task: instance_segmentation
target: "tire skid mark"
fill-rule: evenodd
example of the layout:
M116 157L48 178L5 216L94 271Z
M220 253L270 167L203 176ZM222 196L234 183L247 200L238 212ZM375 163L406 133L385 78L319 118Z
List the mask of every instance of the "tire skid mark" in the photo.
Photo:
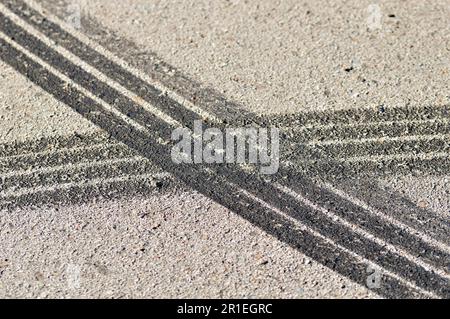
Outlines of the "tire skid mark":
M6 177L2 177L2 185L0 188L0 196L8 196L4 194L9 194L22 191L22 189L33 188L39 186L45 186L63 184L69 182L81 182L85 180L107 178L111 175L118 174L122 174L127 175L142 174L150 168L144 160L140 157L114 159L95 161L83 161L77 164L63 165L46 168Z
M397 175L403 173L412 173L417 167L417 172L422 172L432 174L443 175L449 173L449 160L450 154L445 152L439 152L423 153L419 151L402 154L381 155L371 156L360 156L344 158L324 159L312 158L306 159L300 158L300 155L287 159L293 164L297 164L304 170L308 170L313 174L324 175L325 173L333 175L346 176L355 176L360 173L365 172L374 172L384 174L392 174ZM425 166L432 166L428 170L424 170L424 163L430 163ZM438 164L434 167L432 163Z
M11 210L24 207L36 206L43 207L59 204L66 205L71 205L90 202L98 198L104 200L113 200L130 196L146 195L163 191L169 191L173 186L173 180L165 174L159 173L147 173L140 175L120 175L115 177L86 180L77 183L72 182L44 187L41 186L34 188L25 189L20 193L0 198L0 209Z
M286 127L305 129L315 129L326 130L343 127L351 130L363 126L373 126L377 127L385 125L392 125L396 123L406 124L409 123L427 123L435 121L448 121L450 118L450 105L444 105L440 106L430 106L416 107L408 106L407 108L401 107L394 107L381 110L367 109L360 109L356 110L352 109L333 111L305 112L307 113L281 115L273 117L262 117L265 121L270 122L284 123Z
M112 136L121 141L127 140L126 144L138 150L150 158L151 153L147 152L155 148L161 151L156 153L163 157L167 156L167 147L156 145L153 140L153 144L145 140L149 138L141 132L135 132L125 123L121 123L120 119L114 118L114 114L106 112L101 113L97 111L92 112L86 105L81 105L77 103L84 100L88 101L85 96L77 99L76 110L86 117L91 119L95 123L108 130ZM205 172L197 167L175 167L168 161L162 161L158 156L155 160L165 169L171 170L177 173L176 176L181 176L182 180L191 185L196 189L201 188L204 192L208 193L201 183L192 185L193 181L191 178L193 174L200 181L211 182L215 181L211 177L205 176ZM408 277L417 283L420 287L428 287L429 286L440 294L446 295L448 291L445 283L432 275L426 276L430 273L425 272L418 277L423 278L431 279L427 284L421 281L421 279ZM233 177L233 181L239 183L242 188L244 184L248 188L251 183L247 176L243 176L242 173L230 174L228 170L223 171L223 168L217 170L229 178ZM37 78L33 80L56 97L64 98L68 103L72 102L70 106L74 107L71 95L63 97L59 92L54 92L55 89L59 89L58 85L55 86L40 82ZM7 61L21 71L26 75L31 76L27 72L27 67L24 69L12 61ZM109 127L104 124L112 121L120 126ZM415 269L416 272L423 272L420 267ZM135 140L137 136L141 136L142 140ZM54 76L52 78L54 82L59 82ZM69 92L75 94L76 90L72 89ZM404 275L411 273L407 271ZM45 73L45 68L41 70ZM48 79L44 78L44 82ZM227 185L219 185L224 187ZM35 63L34 68L37 68ZM351 244L346 242L347 245Z
M382 159L382 157L393 157L398 156L400 159L402 155L407 156L410 154L431 154L450 154L450 135L440 136L431 136L423 139L391 140L385 140L381 139L373 141L369 141L347 145L341 145L340 143L330 144L323 144L312 146L305 146L299 145L299 148L306 147L312 158L340 160L347 160L351 161L355 158L362 158L369 157L375 160Z
M431 237L450 246L450 221L440 217L435 213L424 208L419 207L409 199L402 196L392 189L380 186L379 183L370 178L366 179L352 180L346 180L335 183L346 192L348 196L354 197L363 207L367 207L366 209L379 211L381 214L385 214L391 218L396 219L419 232L425 232ZM379 193L386 194L383 199L373 195Z
M360 123L359 127L339 126L332 125L330 128L323 129L316 127L306 130L287 130L297 143L314 144L339 142L343 144L364 141L370 139L396 139L407 138L411 136L426 136L433 135L437 132L444 135L450 133L450 121L445 119L435 119L426 121L405 121L382 123L378 123L378 125L370 125L370 123Z
M112 79L147 102L161 110L179 122L188 120L192 121L202 119L194 112L185 108L177 102L167 96L164 92L126 70L121 66L107 58L64 30L58 25L47 19L38 12L31 8L21 1L10 1L8 0L0 2L16 15L34 27L56 43L96 69L101 71L108 77ZM124 99L119 95L113 98ZM83 69L78 68L81 72L86 73ZM91 78L90 74L84 74L89 78ZM102 90L101 86L96 90ZM24 43L25 47L28 43ZM86 84L90 84L87 80Z
M31 140L0 144L0 160L18 158L41 153L51 152L57 149L83 148L90 147L106 143L114 143L108 140L107 134L101 133L95 133L88 136L80 135L50 137L42 137L35 140Z
M0 158L0 178L7 176L19 175L25 172L29 172L34 170L57 166L74 164L84 160L85 161L93 161L131 157L133 154L125 145L115 144L95 144L95 145L84 147L80 147L64 148L51 151L39 152L18 156Z
M183 182L228 208L238 213L245 218L273 234L279 234L279 227L274 225L273 220L279 220L276 225L282 222L285 226L287 222L272 212L267 219L268 212L257 214L250 214L246 204L246 210L240 210L232 193L227 193L228 188L226 184L222 185L214 185L214 180L196 167L174 166L167 157L167 147L157 143L152 137L135 130L128 125L108 110L102 110L101 106L92 100L84 96L78 91L72 88L64 89L64 83L44 68L34 62L2 40L0 44L1 55L4 61L55 97L73 108L79 113L95 124L108 131L110 135L146 156L167 171L180 178ZM396 295L416 295L409 289L401 285L406 290ZM299 240L296 236L288 235L291 244ZM442 287L435 293L446 296L445 288ZM304 252L310 251L309 247L301 246ZM428 283L422 282L422 286L428 286L429 280ZM357 282L362 282L361 278L357 278ZM390 292L383 292L385 296ZM284 238L278 235L277 238ZM231 203L229 200L231 195ZM348 274L348 270L344 273ZM412 271L417 271L417 268Z
M75 83L79 85L104 102L112 106L130 119L133 120L143 129L149 128L149 123L153 123L152 129L156 132L163 133L163 136L170 136L170 132L158 121L158 116L147 111L140 112L141 106L136 102L124 96L118 91L107 84L99 80L88 72L73 63L32 35L28 34L24 29L18 26L0 12L0 30L16 43L47 63L52 67Z

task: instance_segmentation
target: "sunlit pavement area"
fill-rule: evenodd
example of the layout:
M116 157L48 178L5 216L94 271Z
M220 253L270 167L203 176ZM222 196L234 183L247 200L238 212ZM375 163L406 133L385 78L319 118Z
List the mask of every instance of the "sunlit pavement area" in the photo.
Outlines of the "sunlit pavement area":
M450 141L449 136L450 86L450 1L281 1L145 1L137 0L43 1L0 0L0 298L450 298ZM277 128L280 134L279 169L275 174L265 175L257 168L238 165L176 164L171 159L171 133L178 127L192 128L195 120L218 129L246 127Z

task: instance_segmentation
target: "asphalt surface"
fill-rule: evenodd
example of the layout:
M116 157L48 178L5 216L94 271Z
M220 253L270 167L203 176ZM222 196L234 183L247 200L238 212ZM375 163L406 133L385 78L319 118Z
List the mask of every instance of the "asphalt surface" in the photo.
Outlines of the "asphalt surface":
M448 64L444 64L448 51L439 8L449 4L444 1L428 6L428 11L416 4L407 10L396 5L383 7L385 29L373 31L366 38L376 37L383 56L375 56L351 18L343 34L342 6L357 16L367 8L366 4L346 3L336 9L331 3L321 9L308 2L296 5L286 1L276 8L264 1L256 3L226 2L211 6L204 3L131 4L126 1L84 3L79 27L67 24L68 3L60 1L1 1L0 9L1 105L1 207L0 295L4 297L146 297L431 298L450 297L450 225ZM202 120L205 127L277 127L281 130L280 167L276 175L261 175L257 166L190 164L175 164L171 159L171 131L180 126L191 127L194 120ZM432 39L415 32L417 49L411 50L411 30L401 29L420 12L425 13ZM350 52L345 41L335 50L350 32L364 59L338 63L335 59ZM298 34L296 39L287 29L298 26L291 16L313 16L306 26L317 26L308 34ZM261 31L275 23L278 27L267 33ZM216 19L211 32L206 32L212 20ZM375 272L381 280L371 284ZM171 26L174 20L184 31ZM328 17L328 24L316 17ZM392 62L393 55L403 62Z

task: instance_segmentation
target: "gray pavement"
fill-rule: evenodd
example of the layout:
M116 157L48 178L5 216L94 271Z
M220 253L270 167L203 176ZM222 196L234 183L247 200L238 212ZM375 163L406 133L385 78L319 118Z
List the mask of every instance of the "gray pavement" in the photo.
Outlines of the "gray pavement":
M448 1L413 1L407 6L399 2L341 1L220 1L212 3L207 1L23 1L1 0L0 5L0 176L0 297L70 298L74 297L105 298L234 298L449 298L450 232L449 57ZM257 169L226 165L175 165L170 158L170 135L174 128L158 111L188 127L198 118L210 127L275 126L281 130L280 169L274 176L261 176Z

